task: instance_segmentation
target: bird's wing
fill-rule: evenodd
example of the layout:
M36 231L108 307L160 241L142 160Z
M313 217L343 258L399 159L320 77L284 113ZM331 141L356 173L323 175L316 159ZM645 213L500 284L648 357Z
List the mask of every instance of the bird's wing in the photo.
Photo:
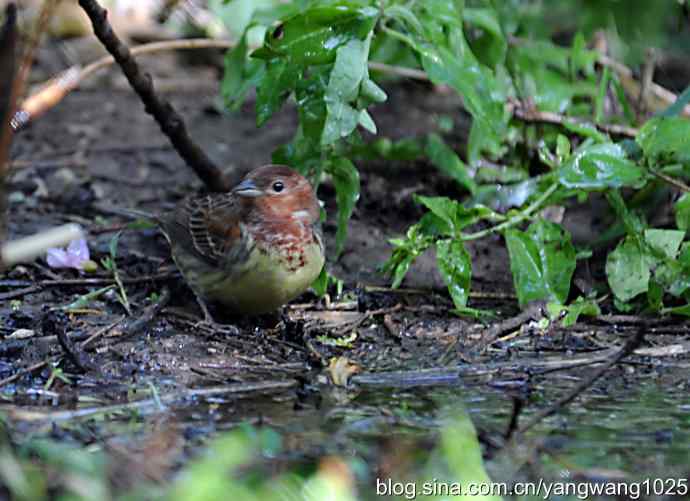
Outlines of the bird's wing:
M163 225L172 246L179 246L214 266L218 266L225 262L234 249L241 245L242 235L240 224L240 212L235 199L227 194L213 194L201 197L189 198L172 213L171 217L165 218Z

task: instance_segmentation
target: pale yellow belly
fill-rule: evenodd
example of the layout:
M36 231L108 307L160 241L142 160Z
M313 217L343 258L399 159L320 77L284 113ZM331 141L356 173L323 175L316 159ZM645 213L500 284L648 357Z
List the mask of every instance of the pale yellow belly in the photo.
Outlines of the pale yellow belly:
M243 314L260 314L272 312L306 291L318 276L324 264L324 257L321 247L315 242L306 247L304 253L304 265L300 267L291 267L280 257L263 252L255 247L248 259L237 272L224 277L222 272L211 272L202 279L198 276L188 278L193 288L202 292L202 296L229 308L233 312Z

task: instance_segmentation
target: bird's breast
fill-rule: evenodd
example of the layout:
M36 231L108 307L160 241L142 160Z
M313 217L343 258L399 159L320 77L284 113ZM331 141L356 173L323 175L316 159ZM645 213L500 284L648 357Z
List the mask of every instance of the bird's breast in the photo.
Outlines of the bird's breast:
M324 264L324 250L320 239L312 232L311 228L304 227L296 231L268 232L258 235L254 233L250 239L251 249L247 258L242 264L235 264L233 269L218 274L211 287L205 287L208 298L226 305L235 312L253 314L267 313L273 311L306 291L318 276Z

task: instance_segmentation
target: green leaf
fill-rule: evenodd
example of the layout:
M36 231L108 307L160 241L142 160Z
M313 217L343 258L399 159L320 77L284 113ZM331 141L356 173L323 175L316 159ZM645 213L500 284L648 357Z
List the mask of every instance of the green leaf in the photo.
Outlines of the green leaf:
M690 193L684 193L676 202L674 206L675 219L677 228L686 232L687 232L690 227Z
M437 261L440 273L448 289L456 309L460 309L466 307L469 296L471 279L471 259L461 240L453 239L447 239L436 242Z
M595 123L601 123L604 117L604 106L608 91L611 78L611 72L609 67L605 67L604 71L599 84L599 89L596 97L595 108L595 112L594 119Z
M448 236L459 236L460 231L466 227L476 223L482 219L488 219L493 220L500 219L501 216L485 206L477 205L471 208L467 208L457 202L446 197L430 197L415 195L414 200L429 209L443 224L436 224L435 227L439 232ZM428 231L427 234L433 234Z
M461 58L456 57L450 50L444 47L435 47L428 45L421 45L422 65L432 82L438 85L448 85L457 91L463 98L465 106L486 135L483 140L491 144L499 145L506 131L506 120L504 110L504 94L490 70L479 64L468 49Z
M327 115L321 140L321 145L329 145L340 139L345 137L352 133L360 122L369 130L375 132L377 128L370 116L365 112L363 113L350 104L357 98L363 79L368 78L367 65L371 36L368 36L366 40L353 39L338 49L336 59L329 81L325 96Z
M660 113L660 116L665 117L669 117L676 116L681 114L685 107L690 101L690 85L677 97L676 101L667 108Z
M623 223L625 227L625 231L630 235L638 235L646 229L646 223L641 219L639 215L629 210L623 198L618 190L613 189L607 192L606 195L607 200L617 215Z
M678 117L657 117L646 122L636 137L636 141L642 149L646 157L667 163L677 162L681 163L690 161L690 127L690 120Z
M612 143L603 143L590 145L580 149L571 156L558 171L558 177L561 184L568 188L576 188L592 190L601 190L609 188L617 188L625 186L635 186L644 179L645 173L643 169L627 159L623 150L619 145Z
M464 21L482 30L482 34L472 42L473 51L482 62L490 67L494 67L498 64L503 63L507 50L508 44L501 27L495 10L487 8L465 8L463 11L463 17Z
M301 134L305 144L309 143L309 148L313 149L313 154L320 156L321 151L320 144L327 113L324 97L328 83L328 72L324 67L319 70L312 71L309 77L301 79L297 84L295 92L298 108L300 128L298 133Z
M653 250L668 258L675 259L685 236L685 231L658 229L652 228L644 231L645 240Z
M451 414L453 418L448 426L444 428L441 434L441 449L450 471L453 479L465 486L471 484L478 487L480 492L485 494L474 496L466 495L455 498L461 501L499 501L503 499L498 495L490 495L491 487L491 479L485 468L480 443L470 415L464 408L458 408Z
M286 59L274 59L267 62L266 67L266 71L257 87L256 106L256 110L257 126L260 127L278 110L289 96L292 89L296 82L300 77L300 72L296 66L290 64Z
M329 280L329 275L327 271L325 265L321 271L319 275L316 279L311 286L315 293L318 297L322 297L326 294L328 286Z
M647 293L647 298L648 304L651 310L655 312L658 312L663 309L663 296L664 292L662 284L657 281L656 276L650 279L649 285Z
M568 130L587 138L590 138L599 143L606 143L610 141L609 137L598 130L595 125L587 122L576 121L571 119L571 120L563 120L563 126Z
M476 192L477 187L475 182L469 174L465 165L458 156L443 140L439 135L431 132L428 137L425 151L432 163L445 174L457 181L463 187L473 194Z
M395 249L391 257L384 267L384 271L385 271L393 275L392 288L394 289L400 286L411 265L417 257L417 254L410 252L405 246L398 249Z
M576 265L575 252L570 236L563 228L554 223L543 220L539 220L531 225L525 233L514 229L506 231L505 236L511 263L511 269L515 288L521 307L534 300L549 300L564 303L569 293L571 279Z
M386 7L385 12L385 16L396 20L408 26L413 33L423 33L423 27L414 12L406 6L398 4L393 4Z
M560 164L561 164L569 158L571 153L571 147L570 142L567 137L561 134L558 134L557 139L556 156Z
M360 194L360 177L357 169L349 159L342 157L338 157L329 163L328 171L332 176L336 191L336 197L338 208L338 224L336 234L336 256L341 254L347 234L347 224L353 211Z
M389 241L394 247L391 257L383 267L383 271L393 277L392 287L396 289L400 285L411 265L419 255L426 251L433 242L433 237L428 232L433 225L432 221L444 223L440 219L430 213L431 217L423 217L420 223L412 225L408 230L405 238L400 238L390 239ZM425 229L421 225L426 225Z
M517 47L510 51L508 63L514 75L514 83L520 97L531 100L539 111L549 111L557 113L565 113L569 108L575 93L574 88L567 75L565 65L560 70L549 62L548 53L541 50L545 45L535 48L531 45L524 47ZM567 61L567 55L559 51L565 58L561 61Z
M385 102L387 99L387 95L384 90L379 87L374 81L367 77L365 77L362 82L360 92L362 97L372 102L379 103Z
M267 59L278 57L286 57L294 64L304 67L330 63L336 59L336 53L339 48L354 39L364 40L376 24L379 13L378 9L355 2L341 2L337 5L313 7L286 20L266 33L263 47L253 53L252 57Z
M561 317L561 325L564 327L569 327L576 324L580 315L595 316L601 315L601 311L596 301L579 297L569 305L563 305L559 303L548 303L547 308L550 317L553 321Z
M686 305L676 307L666 308L662 311L662 314L667 315L669 314L674 315L679 315L687 317L690 317L690 304L684 304Z
M597 60L597 55L595 51L587 50L585 37L581 32L577 32L572 43L570 63L571 61L571 77L574 81L577 76L577 72L581 71L587 75L590 75L594 73L594 65Z
M338 296L342 291L342 281L329 273L324 266L316 280L313 282L311 286L315 294L319 297L323 297L328 291L329 286L332 284L336 284L336 292Z
M649 259L641 245L639 239L634 236L628 236L608 255L605 269L609 285L615 296L620 301L626 302L649 289L650 274Z
M260 83L265 72L265 62L247 59L247 50L246 33L241 39L239 44L233 49L227 51L225 55L224 64L224 74L221 86L221 94L227 107L232 110L236 110L243 103L247 93L252 88Z
M260 9L275 9L278 5L278 0L234 0L230 1L212 0L208 2L209 10L220 19L227 29L232 39L239 39L250 24L253 16L256 11Z

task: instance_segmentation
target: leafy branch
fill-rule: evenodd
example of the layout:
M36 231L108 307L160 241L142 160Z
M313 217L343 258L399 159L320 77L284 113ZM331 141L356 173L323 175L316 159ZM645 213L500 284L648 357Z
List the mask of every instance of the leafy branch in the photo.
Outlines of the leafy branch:
M292 95L300 122L293 140L273 153L273 161L290 164L311 177L317 186L328 175L336 190L338 207L336 245L338 254L343 250L348 222L359 196L360 178L354 162L364 159L426 160L468 195L462 202L442 197L414 197L428 212L400 238L391 239L393 254L384 267L398 287L417 256L434 247L438 266L458 313L475 313L467 308L472 265L466 243L496 234L504 236L510 258L513 280L520 305L541 299L564 305L570 297L570 284L578 259L592 254L588 247L577 252L566 229L537 215L545 207L586 200L592 193L604 193L619 221L612 221L612 232L625 237L609 255L606 264L607 281L619 308L650 308L656 312L690 314L690 306L683 306L690 298L690 246L683 240L690 225L690 197L686 193L675 203L676 229L650 227L643 213L644 201L663 186L687 192L690 122L678 117L690 98L690 91L656 118L640 124L633 107L645 90L635 83L628 68L587 47L583 33L576 33L569 47L557 45L547 38L529 39L527 7L500 3L433 0L427 2L318 0L293 2L269 9L254 7L237 46L227 53L223 94L229 108L236 108L255 86L257 126L262 126ZM391 70L406 78L424 79L455 90L472 119L466 150L461 156L438 133L394 143L384 137L367 144L360 130L378 132L369 108L386 100L386 93L375 80L376 70ZM679 307L664 306L664 296ZM636 195L626 200L620 190ZM658 9L670 15L673 6ZM656 95L660 86L648 85ZM638 301L646 293L647 303ZM579 313L594 309L576 308Z

